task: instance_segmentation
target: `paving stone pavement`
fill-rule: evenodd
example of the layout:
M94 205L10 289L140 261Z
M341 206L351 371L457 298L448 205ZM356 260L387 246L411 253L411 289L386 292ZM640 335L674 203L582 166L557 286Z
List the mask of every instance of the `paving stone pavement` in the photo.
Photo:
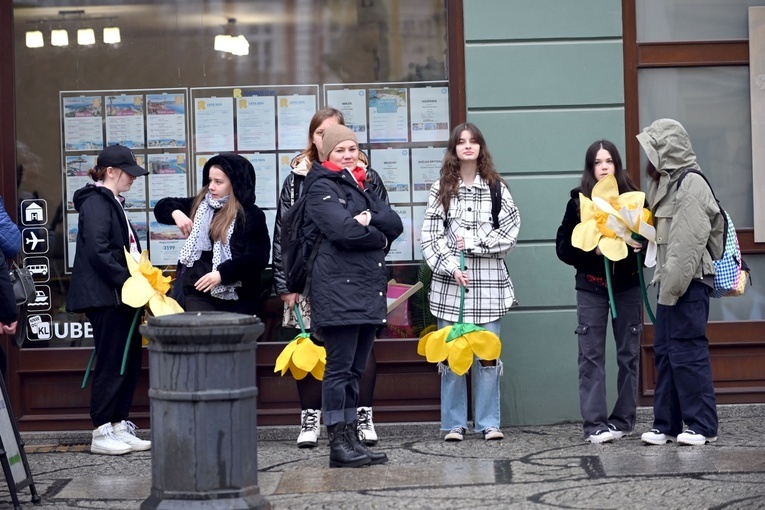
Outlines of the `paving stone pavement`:
M299 449L294 445L298 427L259 427L258 458L258 481L260 489L274 509L353 509L357 508L460 509L475 507L526 509L765 509L765 438L763 434L765 404L719 405L720 437L717 443L702 447L644 446L638 437L651 426L651 408L639 408L636 433L610 444L594 445L582 441L580 423L504 428L505 440L488 442L472 433L461 443L444 443L436 423L412 424L376 424L381 440L377 449L387 452L389 464L356 469L329 469L326 430L316 449ZM23 509L138 509L151 490L151 451L115 457L93 455L87 452L90 430L74 433L26 433L22 435L41 504L32 506L28 488L19 492ZM6 484L0 484L0 509L13 508Z

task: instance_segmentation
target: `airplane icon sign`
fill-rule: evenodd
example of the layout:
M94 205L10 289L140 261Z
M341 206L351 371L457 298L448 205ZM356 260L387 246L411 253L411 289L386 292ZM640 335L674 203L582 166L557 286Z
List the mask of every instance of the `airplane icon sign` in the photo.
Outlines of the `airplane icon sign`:
M23 250L25 254L48 253L48 236L47 229L43 228L25 228L22 233L24 241L23 246Z

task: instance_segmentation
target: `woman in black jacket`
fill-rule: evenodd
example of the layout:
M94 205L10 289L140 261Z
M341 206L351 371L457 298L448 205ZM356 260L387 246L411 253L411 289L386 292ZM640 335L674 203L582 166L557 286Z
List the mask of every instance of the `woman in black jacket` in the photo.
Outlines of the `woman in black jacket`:
M324 164L315 162L305 181L304 191L307 195L305 232L312 243L320 242L310 277L309 297L311 304L312 327L319 338L324 341L327 357L322 387L324 423L327 427L330 441L330 467L351 467L388 461L385 454L371 451L359 440L356 429L359 382L373 344L377 328L385 325L387 314L387 275L384 257L391 244L403 231L401 219L389 205L367 190L364 180L365 171L358 164L358 143L354 132L345 126L335 125L324 132L320 159Z
M576 282L579 353L578 357L580 408L583 419L584 440L593 443L611 442L631 433L635 427L638 383L639 342L642 325L642 300L638 273L640 269L635 251L630 249L625 259L611 263L612 273L611 277L617 317L611 320L616 345L618 370L616 403L609 416L606 397L605 346L609 313L609 303L604 258L599 249L587 252L573 246L571 240L573 229L581 222L579 193L589 198L596 183L611 173L616 179L620 193L637 190L623 166L617 148L608 140L598 140L587 149L580 187L572 190L562 223L557 232L556 249L560 260L576 268Z
M263 211L255 205L255 175L253 166L246 158L232 153L222 153L209 159L203 169L203 186L195 198L164 198L157 203L153 212L157 221L164 224L175 224L187 238L178 260L186 267L182 280L186 311L225 311L254 315L259 310L261 273L269 262L270 241Z
M343 112L331 107L325 107L316 112L309 123L308 142L306 149L292 160L292 170L284 181L278 203L275 222L273 245L273 273L275 290L284 303L284 313L282 325L289 328L299 328L293 308L297 302L305 328L311 330L311 317L309 300L302 294L289 292L282 264L281 247L281 219L300 196L305 179L314 162L319 160L319 151L322 146L322 137L325 130L334 125L345 125ZM320 433L320 421L322 402L321 382L310 376L296 381L301 410L301 428L297 441L298 448L309 448L317 446ZM372 349L360 382L359 403L357 411L359 437L369 446L373 446L379 441L374 427L372 406L376 380L376 359ZM368 191L388 203L387 190L378 173L368 166L368 162L363 152L359 152L359 166L365 170L364 184ZM314 337L313 341L321 345L321 341Z
M90 415L95 429L92 434L91 453L114 455L150 449L152 443L137 438L134 433L135 426L127 419L137 384L141 365L141 336L136 326L132 336L128 337L137 310L121 302L121 288L130 276L125 257L125 249L138 261L141 247L135 230L127 219L121 194L129 191L137 176L145 176L148 172L138 165L130 149L119 145L112 145L103 150L97 160L97 164L89 173L94 182L76 191L73 197L74 205L79 214L75 259L67 303L67 311L85 313L92 326L97 359L91 389ZM120 375L123 353L129 341L129 353L124 375Z

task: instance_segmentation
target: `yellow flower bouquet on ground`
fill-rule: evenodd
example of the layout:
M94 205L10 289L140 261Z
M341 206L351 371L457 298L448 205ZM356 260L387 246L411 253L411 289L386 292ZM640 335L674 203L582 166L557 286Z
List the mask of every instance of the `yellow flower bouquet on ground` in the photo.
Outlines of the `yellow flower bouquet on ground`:
M447 360L450 368L456 374L462 376L469 370L473 363L474 356L484 360L493 360L498 359L501 353L501 342L498 336L477 325L463 322L465 288L460 286L460 305L458 321L454 324L426 334L418 341L417 353L427 358L427 362L440 363ZM464 267L464 253L460 251L460 267Z
M288 370L296 380L303 380L309 373L320 382L323 378L326 364L326 349L322 346L318 346L310 339L310 334L305 330L297 303L294 307L294 312L301 330L297 336L287 344L276 360L274 372L280 372L283 377Z

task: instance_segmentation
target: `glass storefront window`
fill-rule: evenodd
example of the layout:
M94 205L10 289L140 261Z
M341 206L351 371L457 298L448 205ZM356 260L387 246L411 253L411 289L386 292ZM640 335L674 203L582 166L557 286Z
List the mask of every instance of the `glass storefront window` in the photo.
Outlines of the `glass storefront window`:
M638 0L636 4L637 28L637 42L699 41L748 39L748 7L765 5L762 0Z
M96 5L58 0L27 0L14 3L19 218L26 237L44 239L23 254L25 264L37 268L37 286L46 298L29 313L36 318L24 347L91 345L90 332L84 316L65 313L76 236L77 216L71 202L72 193L89 179L86 174L103 146L113 143L128 144L152 173L128 196L128 214L156 266L173 265L173 233L153 223L152 207L161 196L194 194L200 184L197 177L205 158L220 151L235 151L253 160L258 176L258 203L265 211L272 230L278 192L290 157L306 147L308 120L315 110L328 104L340 108L358 131L362 149L370 156L372 166L383 175L394 205L408 225L406 240L389 258L391 278L404 283L416 283L419 266L419 227L433 170L428 164L445 147L449 131L447 63L446 1L404 2L397 0L266 0L219 2L196 0L174 3L105 0ZM268 327L266 340L295 336L293 332L280 333L281 301L273 295L265 301L263 317ZM269 104L258 114L248 115L242 110L258 98ZM374 99L399 97L392 112L375 106ZM78 44L78 30L93 28L95 43ZM413 327L387 332L390 336L413 335ZM51 36L53 30L67 32L67 45ZM271 286L269 270L263 284Z

